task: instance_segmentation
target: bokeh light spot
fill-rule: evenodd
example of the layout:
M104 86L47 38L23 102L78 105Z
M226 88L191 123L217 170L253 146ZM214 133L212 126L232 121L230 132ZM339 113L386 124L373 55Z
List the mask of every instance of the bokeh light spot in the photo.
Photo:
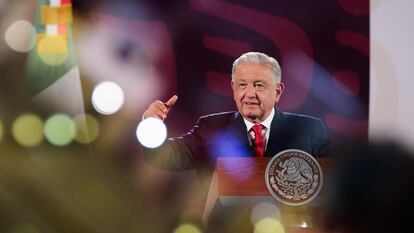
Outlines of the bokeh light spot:
M189 224L181 224L180 226L175 229L174 233L201 233L201 232L196 226Z
M76 133L75 140L80 143L85 144L91 143L93 141L97 138L99 134L100 128L98 121L92 116L88 114L80 114L75 117L74 120L76 127Z
M67 41L63 36L55 35L41 35L43 36L39 36L39 40L37 48L37 51L40 58L43 62L49 65L54 66L60 65L66 61L68 57L68 46Z
M0 119L0 143L2 141L4 132L3 125L2 121Z
M137 128L136 133L139 142L144 146L150 148L155 148L160 146L165 140L167 136L167 129L164 123L160 119L152 118L147 118L140 122Z
M76 134L76 126L74 122L70 117L63 114L56 114L52 116L46 121L46 123L44 129L45 135L47 140L52 144L59 146L63 146L69 144L74 138Z
M265 218L261 220L255 225L254 233L283 233L285 232L284 228L281 223L277 220L273 218Z
M10 25L7 30L5 34L5 40L8 46L15 51L25 53L23 52L28 52L33 49L36 43L36 31L32 25L32 24L27 21L21 20L19 20Z
M39 145L43 140L43 121L37 116L33 114L24 114L15 120L12 126L12 134L17 143L23 146L27 147L31 147Z
M254 226L255 225L259 222L259 221L263 219L268 218L280 219L280 211L278 207L274 204L269 202L261 202L253 207L251 214L251 220Z
M124 95L123 91L115 82L106 81L99 84L94 88L92 96L92 103L94 107L99 113L107 115L112 114L118 111L122 107L124 100Z

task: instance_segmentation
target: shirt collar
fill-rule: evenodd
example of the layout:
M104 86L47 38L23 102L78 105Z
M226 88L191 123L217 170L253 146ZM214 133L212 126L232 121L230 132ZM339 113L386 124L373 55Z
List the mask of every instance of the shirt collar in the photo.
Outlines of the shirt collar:
M272 121L275 114L275 111L273 107L272 110L268 117L262 122L259 124L261 124L267 128L268 129L270 129L270 126ZM246 126L247 131L249 131L255 124L247 120L243 117L244 122Z

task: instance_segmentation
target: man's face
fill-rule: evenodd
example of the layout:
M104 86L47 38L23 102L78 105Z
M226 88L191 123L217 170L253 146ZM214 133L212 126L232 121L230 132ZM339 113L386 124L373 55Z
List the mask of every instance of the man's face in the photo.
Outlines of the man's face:
M259 123L265 120L279 100L284 88L283 84L281 83L276 84L273 77L273 74L266 64L255 64L241 63L236 69L234 75L234 79L232 82L232 86L235 102L239 111L244 118L254 123Z

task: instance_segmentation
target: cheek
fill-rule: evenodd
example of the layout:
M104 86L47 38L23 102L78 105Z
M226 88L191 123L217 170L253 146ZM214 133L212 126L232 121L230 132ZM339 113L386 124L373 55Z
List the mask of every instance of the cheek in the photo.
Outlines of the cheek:
M238 105L242 104L241 103L242 98L241 98L239 93L238 92L234 92L233 94L234 98L233 98L236 104Z
M268 94L270 93L266 93L261 92L257 93L256 97L257 95L257 97L260 101L261 102L265 102L267 98L268 99L269 99Z
M241 91L235 91L234 93L234 97L235 101L241 101L243 99L244 95L245 94Z
M260 100L262 106L266 106L270 105L269 106L274 104L275 102L275 93L260 93L262 94L258 95L258 99Z

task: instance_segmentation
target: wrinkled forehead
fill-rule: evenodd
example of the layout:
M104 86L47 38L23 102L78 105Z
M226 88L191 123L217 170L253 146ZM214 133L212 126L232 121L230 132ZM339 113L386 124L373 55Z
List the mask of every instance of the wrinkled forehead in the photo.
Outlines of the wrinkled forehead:
M267 82L270 81L275 80L275 77L273 72L269 64L265 63L254 64L250 63L241 63L235 70L235 72L233 76L235 82L236 80L243 81L263 81Z

